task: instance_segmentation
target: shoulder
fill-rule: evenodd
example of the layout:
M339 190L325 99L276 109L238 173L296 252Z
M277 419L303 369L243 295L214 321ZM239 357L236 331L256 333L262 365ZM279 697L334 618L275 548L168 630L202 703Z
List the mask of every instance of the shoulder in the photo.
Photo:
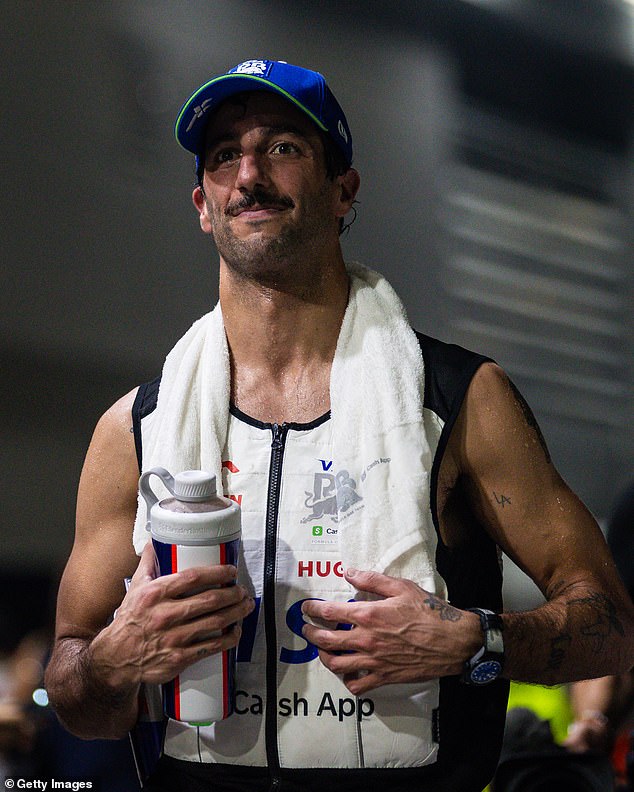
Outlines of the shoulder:
M132 417L133 409L139 388L137 387L121 397L108 408L100 418L95 429L95 438L113 441L130 440L132 435L131 429L132 425Z
M464 419L476 427L483 427L490 432L494 429L503 433L510 429L516 432L520 430L528 432L538 440L545 450L545 445L536 419L529 405L509 376L501 367L493 362L488 362L481 366L473 376L466 395L464 409Z
M114 403L102 416L97 424L85 458L80 478L77 497L75 542L72 557L80 557L83 552L92 552L91 548L108 546L108 552L113 553L111 544L131 535L131 529L136 511L138 479L139 475L131 419L131 412L137 388ZM124 546L132 548L131 541Z
M478 368L471 379L465 400L465 409L476 416L487 417L497 409L508 408L514 404L519 396L519 392L512 383L506 372L497 364L493 362L486 362Z
M452 446L454 453L461 459L460 467L465 471L476 468L480 471L495 468L540 471L549 476L555 473L548 448L535 416L525 399L505 371L494 362L486 362L478 368L471 380L456 423Z
M135 487L138 475L133 426L132 413L138 389L134 388L115 402L98 420L85 458L80 485L80 495L86 488L86 484L90 483L91 487L104 485L116 486L119 491L124 482L134 482Z

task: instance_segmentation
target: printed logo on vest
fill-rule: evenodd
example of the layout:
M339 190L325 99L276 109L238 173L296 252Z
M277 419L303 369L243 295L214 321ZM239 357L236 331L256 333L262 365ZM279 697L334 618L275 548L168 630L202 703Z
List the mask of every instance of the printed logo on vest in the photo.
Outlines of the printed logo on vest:
M238 467L230 460L226 460L222 462L222 468L228 470L232 473L236 473L240 472Z
M311 528L311 544L315 545L336 544L338 540L339 529L336 527L331 527L327 526L325 529L323 525L313 525Z
M314 474L313 491L304 491L307 497L304 503L305 507L311 510L309 514L302 519L302 523L312 522L326 517L335 523L356 504L363 499L356 491L356 481L349 474L347 470L343 470L335 474L328 472L318 472ZM323 460L320 460L324 468Z
M343 566L341 561L332 562L328 560L298 560L297 571L298 578L305 577L328 577L332 575L343 579Z

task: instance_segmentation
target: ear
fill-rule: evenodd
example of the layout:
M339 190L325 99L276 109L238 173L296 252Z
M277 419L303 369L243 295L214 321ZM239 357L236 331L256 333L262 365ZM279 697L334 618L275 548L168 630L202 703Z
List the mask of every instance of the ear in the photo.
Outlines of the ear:
M193 203L199 215L199 220L201 228L204 233L211 234L211 223L209 217L207 202L203 191L200 186L196 186L193 191L192 198Z
M337 198L336 217L343 217L349 212L354 202L360 186L360 177L358 172L353 168L349 168L345 173L337 177L336 181L339 187L337 194Z

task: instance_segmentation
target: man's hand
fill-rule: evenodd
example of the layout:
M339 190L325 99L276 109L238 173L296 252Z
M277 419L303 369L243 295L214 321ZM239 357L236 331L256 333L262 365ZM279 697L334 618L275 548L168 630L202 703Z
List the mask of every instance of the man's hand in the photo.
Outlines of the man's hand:
M606 755L611 751L614 741L614 733L606 716L597 711L585 713L571 724L568 730L568 734L563 744L568 750L574 753L590 753Z
M348 569L344 577L358 590L383 597L377 600L342 603L307 600L302 607L303 614L313 620L322 620L333 624L332 628L318 627L308 623L303 629L304 637L318 647L321 662L334 673L341 674L346 687L357 696L382 685L394 683L420 682L436 677L461 673L465 659L476 652L482 641L480 622L477 615L456 608L410 581L381 574ZM352 625L351 629L335 629L337 625Z
M161 683L168 682L188 666L204 657L236 646L240 637L240 620L250 613L255 604L241 585L235 585L236 568L228 565L194 568L161 577L155 577L155 556L152 544L148 541L128 591L111 624L95 637L90 649L91 663L99 678L115 689L132 689L142 682Z

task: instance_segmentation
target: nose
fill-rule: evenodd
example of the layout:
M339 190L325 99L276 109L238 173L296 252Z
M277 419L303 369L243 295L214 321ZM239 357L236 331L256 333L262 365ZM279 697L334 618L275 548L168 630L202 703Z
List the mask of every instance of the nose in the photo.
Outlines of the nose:
M251 192L256 186L265 186L268 180L268 170L266 162L266 157L257 152L243 152L241 156L236 175L236 187L237 189Z

